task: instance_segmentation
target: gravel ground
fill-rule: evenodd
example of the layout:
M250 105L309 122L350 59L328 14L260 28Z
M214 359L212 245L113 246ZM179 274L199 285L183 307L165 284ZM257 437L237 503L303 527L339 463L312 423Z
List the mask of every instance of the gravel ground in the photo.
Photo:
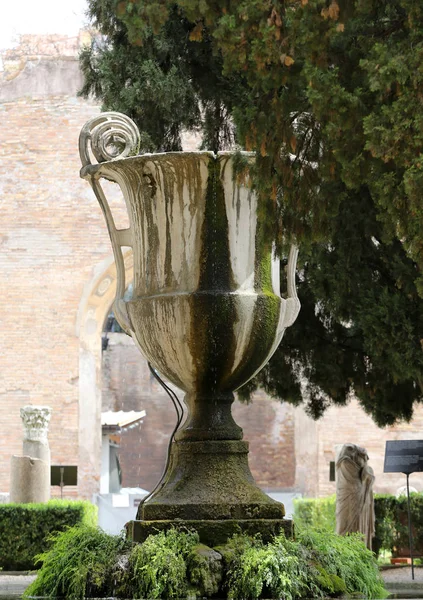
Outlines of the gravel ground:
M412 584L413 582L411 572L411 566L407 566L403 567L395 567L381 570L381 574L386 584L394 583L403 584ZM414 583L423 583L423 567L414 567ZM423 585L422 586L422 592L423 590Z
M390 593L388 600L397 600L395 599L412 600L423 599L423 568L419 566L414 568L414 580L412 580L412 573L411 566L403 566L384 569L381 570L381 574L387 589Z

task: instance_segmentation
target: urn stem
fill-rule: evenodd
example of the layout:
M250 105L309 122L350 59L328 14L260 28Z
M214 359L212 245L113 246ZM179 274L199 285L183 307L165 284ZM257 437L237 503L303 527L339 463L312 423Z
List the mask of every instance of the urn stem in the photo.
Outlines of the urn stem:
M230 392L213 395L209 394L186 393L184 401L188 409L188 416L186 421L175 436L175 441L237 440L241 440L243 436L242 428L237 425L232 417L231 407L234 400L234 394Z

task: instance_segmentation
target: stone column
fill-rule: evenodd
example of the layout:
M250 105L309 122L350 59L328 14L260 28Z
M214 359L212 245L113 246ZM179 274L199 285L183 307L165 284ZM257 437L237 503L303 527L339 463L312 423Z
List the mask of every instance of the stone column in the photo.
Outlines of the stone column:
M45 502L49 500L50 496L50 467L45 461L27 456L12 456L11 463L10 502L21 503Z
M48 428L52 411L50 407L46 406L27 405L20 409L20 414L24 427L23 450L23 455L33 458L37 458L46 461L50 470L50 452L48 440Z
M22 408L20 412L24 427L23 446L23 456L12 456L11 467L10 501L18 503L45 502L50 498L50 452L47 435L51 412L51 408L46 406L35 406L29 405Z

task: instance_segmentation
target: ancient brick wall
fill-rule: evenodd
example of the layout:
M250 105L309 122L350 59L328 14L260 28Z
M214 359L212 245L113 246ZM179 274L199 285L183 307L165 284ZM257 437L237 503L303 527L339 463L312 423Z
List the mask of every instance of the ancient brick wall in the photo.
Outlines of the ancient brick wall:
M75 97L80 81L76 58L66 60L68 78L64 79L63 88L57 87L55 95L50 95L45 76L46 71L57 74L63 66L48 58L47 66L39 56L29 60L22 51L19 70L14 77L4 77L0 84L0 216L1 220L0 239L0 421L4 424L0 456L0 490L8 490L10 455L22 453L22 428L19 412L20 407L28 403L49 405L53 409L49 437L53 464L78 464L78 409L79 343L76 327L77 312L85 283L91 276L94 266L111 252L100 210L86 183L79 179L78 134L84 122L98 112L98 106ZM26 87L22 91L20 79L25 72ZM38 94L31 94L31 89L38 89Z
M318 442L317 450L318 462L318 473L316 495L323 496L335 493L335 483L329 482L329 462L335 460L335 445L350 442L366 448L369 456L369 463L375 473L375 491L381 493L395 493L398 489L406 484L405 474L397 473L383 473L385 446L387 440L418 439L423 439L423 409L420 405L416 407L414 417L411 423L383 429L377 427L372 420L359 406L357 400L352 400L348 406L343 408L330 408L316 425ZM423 491L423 474L415 473L410 476L410 485L414 487L419 491Z
M1 207L0 260L0 311L2 323L0 330L1 393L0 420L9 423L0 450L0 488L8 488L8 456L21 451L22 430L18 408L27 403L46 403L53 408L50 430L52 463L64 462L77 465L78 413L79 342L76 332L76 316L83 288L95 264L109 253L107 235L102 222L102 216L86 184L78 179L79 159L76 152L79 129L97 108L74 97L52 96L37 98L24 97L1 103L0 136Z

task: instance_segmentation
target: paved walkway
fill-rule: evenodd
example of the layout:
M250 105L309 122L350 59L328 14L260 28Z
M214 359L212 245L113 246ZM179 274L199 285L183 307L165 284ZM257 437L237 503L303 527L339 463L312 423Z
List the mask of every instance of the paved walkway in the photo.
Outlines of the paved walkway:
M24 574L26 575L18 574L4 573L0 572L0 597L9 596L18 596L22 595L25 590L28 586L35 579L36 575L34 574Z

